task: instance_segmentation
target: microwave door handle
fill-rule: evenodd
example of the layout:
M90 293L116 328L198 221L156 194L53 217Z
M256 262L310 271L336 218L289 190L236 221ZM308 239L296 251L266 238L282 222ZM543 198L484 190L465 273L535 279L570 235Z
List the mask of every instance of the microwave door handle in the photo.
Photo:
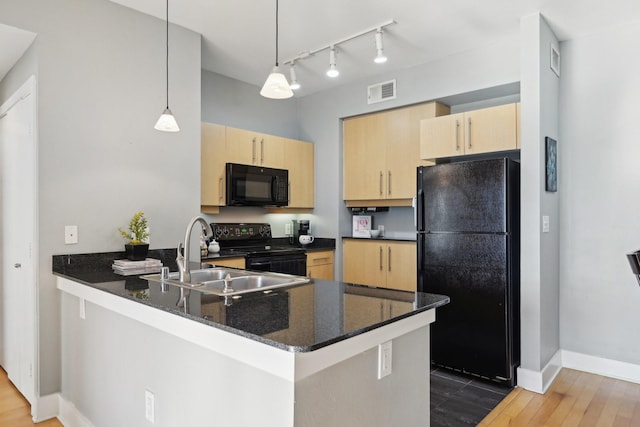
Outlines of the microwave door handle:
M279 180L278 176L274 176L273 180L272 181L272 201L276 203L279 199L279 193L278 195L279 187Z

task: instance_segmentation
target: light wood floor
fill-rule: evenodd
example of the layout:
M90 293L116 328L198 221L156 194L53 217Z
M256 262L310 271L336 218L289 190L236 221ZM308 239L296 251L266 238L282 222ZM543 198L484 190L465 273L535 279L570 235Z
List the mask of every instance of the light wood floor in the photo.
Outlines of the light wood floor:
M542 395L519 388L510 393L479 425L484 427L511 426L626 426L640 426L640 385L610 378L563 368L546 394ZM63 427L57 419L35 424L31 420L29 403L23 398L8 379L5 371L0 367L0 426L15 427L31 426L46 427Z
M479 425L495 427L502 426L640 426L640 384L636 384L569 369L562 369L548 391L543 395L517 388L506 397Z
M49 420L36 424L33 423L30 413L31 408L28 402L18 391L9 380L5 371L0 366L0 426L13 427L24 427L28 426L49 427L62 427L62 424L56 419Z

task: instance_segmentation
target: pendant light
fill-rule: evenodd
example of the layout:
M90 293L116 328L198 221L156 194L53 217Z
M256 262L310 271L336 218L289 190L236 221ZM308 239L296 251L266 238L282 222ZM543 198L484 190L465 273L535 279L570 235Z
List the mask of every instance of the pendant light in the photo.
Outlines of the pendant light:
M285 99L293 96L293 92L286 78L279 68L278 59L278 0L276 0L276 21L275 65L264 84L260 93L264 97L274 99Z
M290 87L292 90L296 90L300 89L301 86L297 79L295 68L295 62L292 62L290 68L290 74L291 82Z
M178 132L180 129L169 107L169 67L168 63L169 47L169 37L168 33L169 29L168 16L168 0L166 0L166 98L167 104L165 109L156 123L154 127L156 130L168 132Z

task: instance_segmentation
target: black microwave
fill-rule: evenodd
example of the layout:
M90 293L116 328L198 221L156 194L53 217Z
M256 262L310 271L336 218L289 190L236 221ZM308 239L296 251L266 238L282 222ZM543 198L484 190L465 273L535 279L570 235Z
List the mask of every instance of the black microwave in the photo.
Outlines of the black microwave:
M269 168L265 167L231 163L226 163L226 202L227 206L287 206L289 197L288 192L289 187L288 178L288 170Z

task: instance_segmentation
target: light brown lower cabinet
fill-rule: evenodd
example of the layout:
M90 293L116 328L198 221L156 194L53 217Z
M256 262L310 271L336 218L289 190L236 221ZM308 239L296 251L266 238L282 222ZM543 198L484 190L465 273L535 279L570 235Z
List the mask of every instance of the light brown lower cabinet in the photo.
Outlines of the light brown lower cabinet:
M317 251L307 252L307 277L328 280L334 280L334 250L329 250L327 251Z
M343 244L343 281L345 282L408 291L415 292L417 281L417 254L415 241L397 241L362 239L344 239Z
M236 257L234 258L223 258L218 260L216 259L211 259L203 261L204 263L216 266L222 266L243 269L245 268L245 257Z

